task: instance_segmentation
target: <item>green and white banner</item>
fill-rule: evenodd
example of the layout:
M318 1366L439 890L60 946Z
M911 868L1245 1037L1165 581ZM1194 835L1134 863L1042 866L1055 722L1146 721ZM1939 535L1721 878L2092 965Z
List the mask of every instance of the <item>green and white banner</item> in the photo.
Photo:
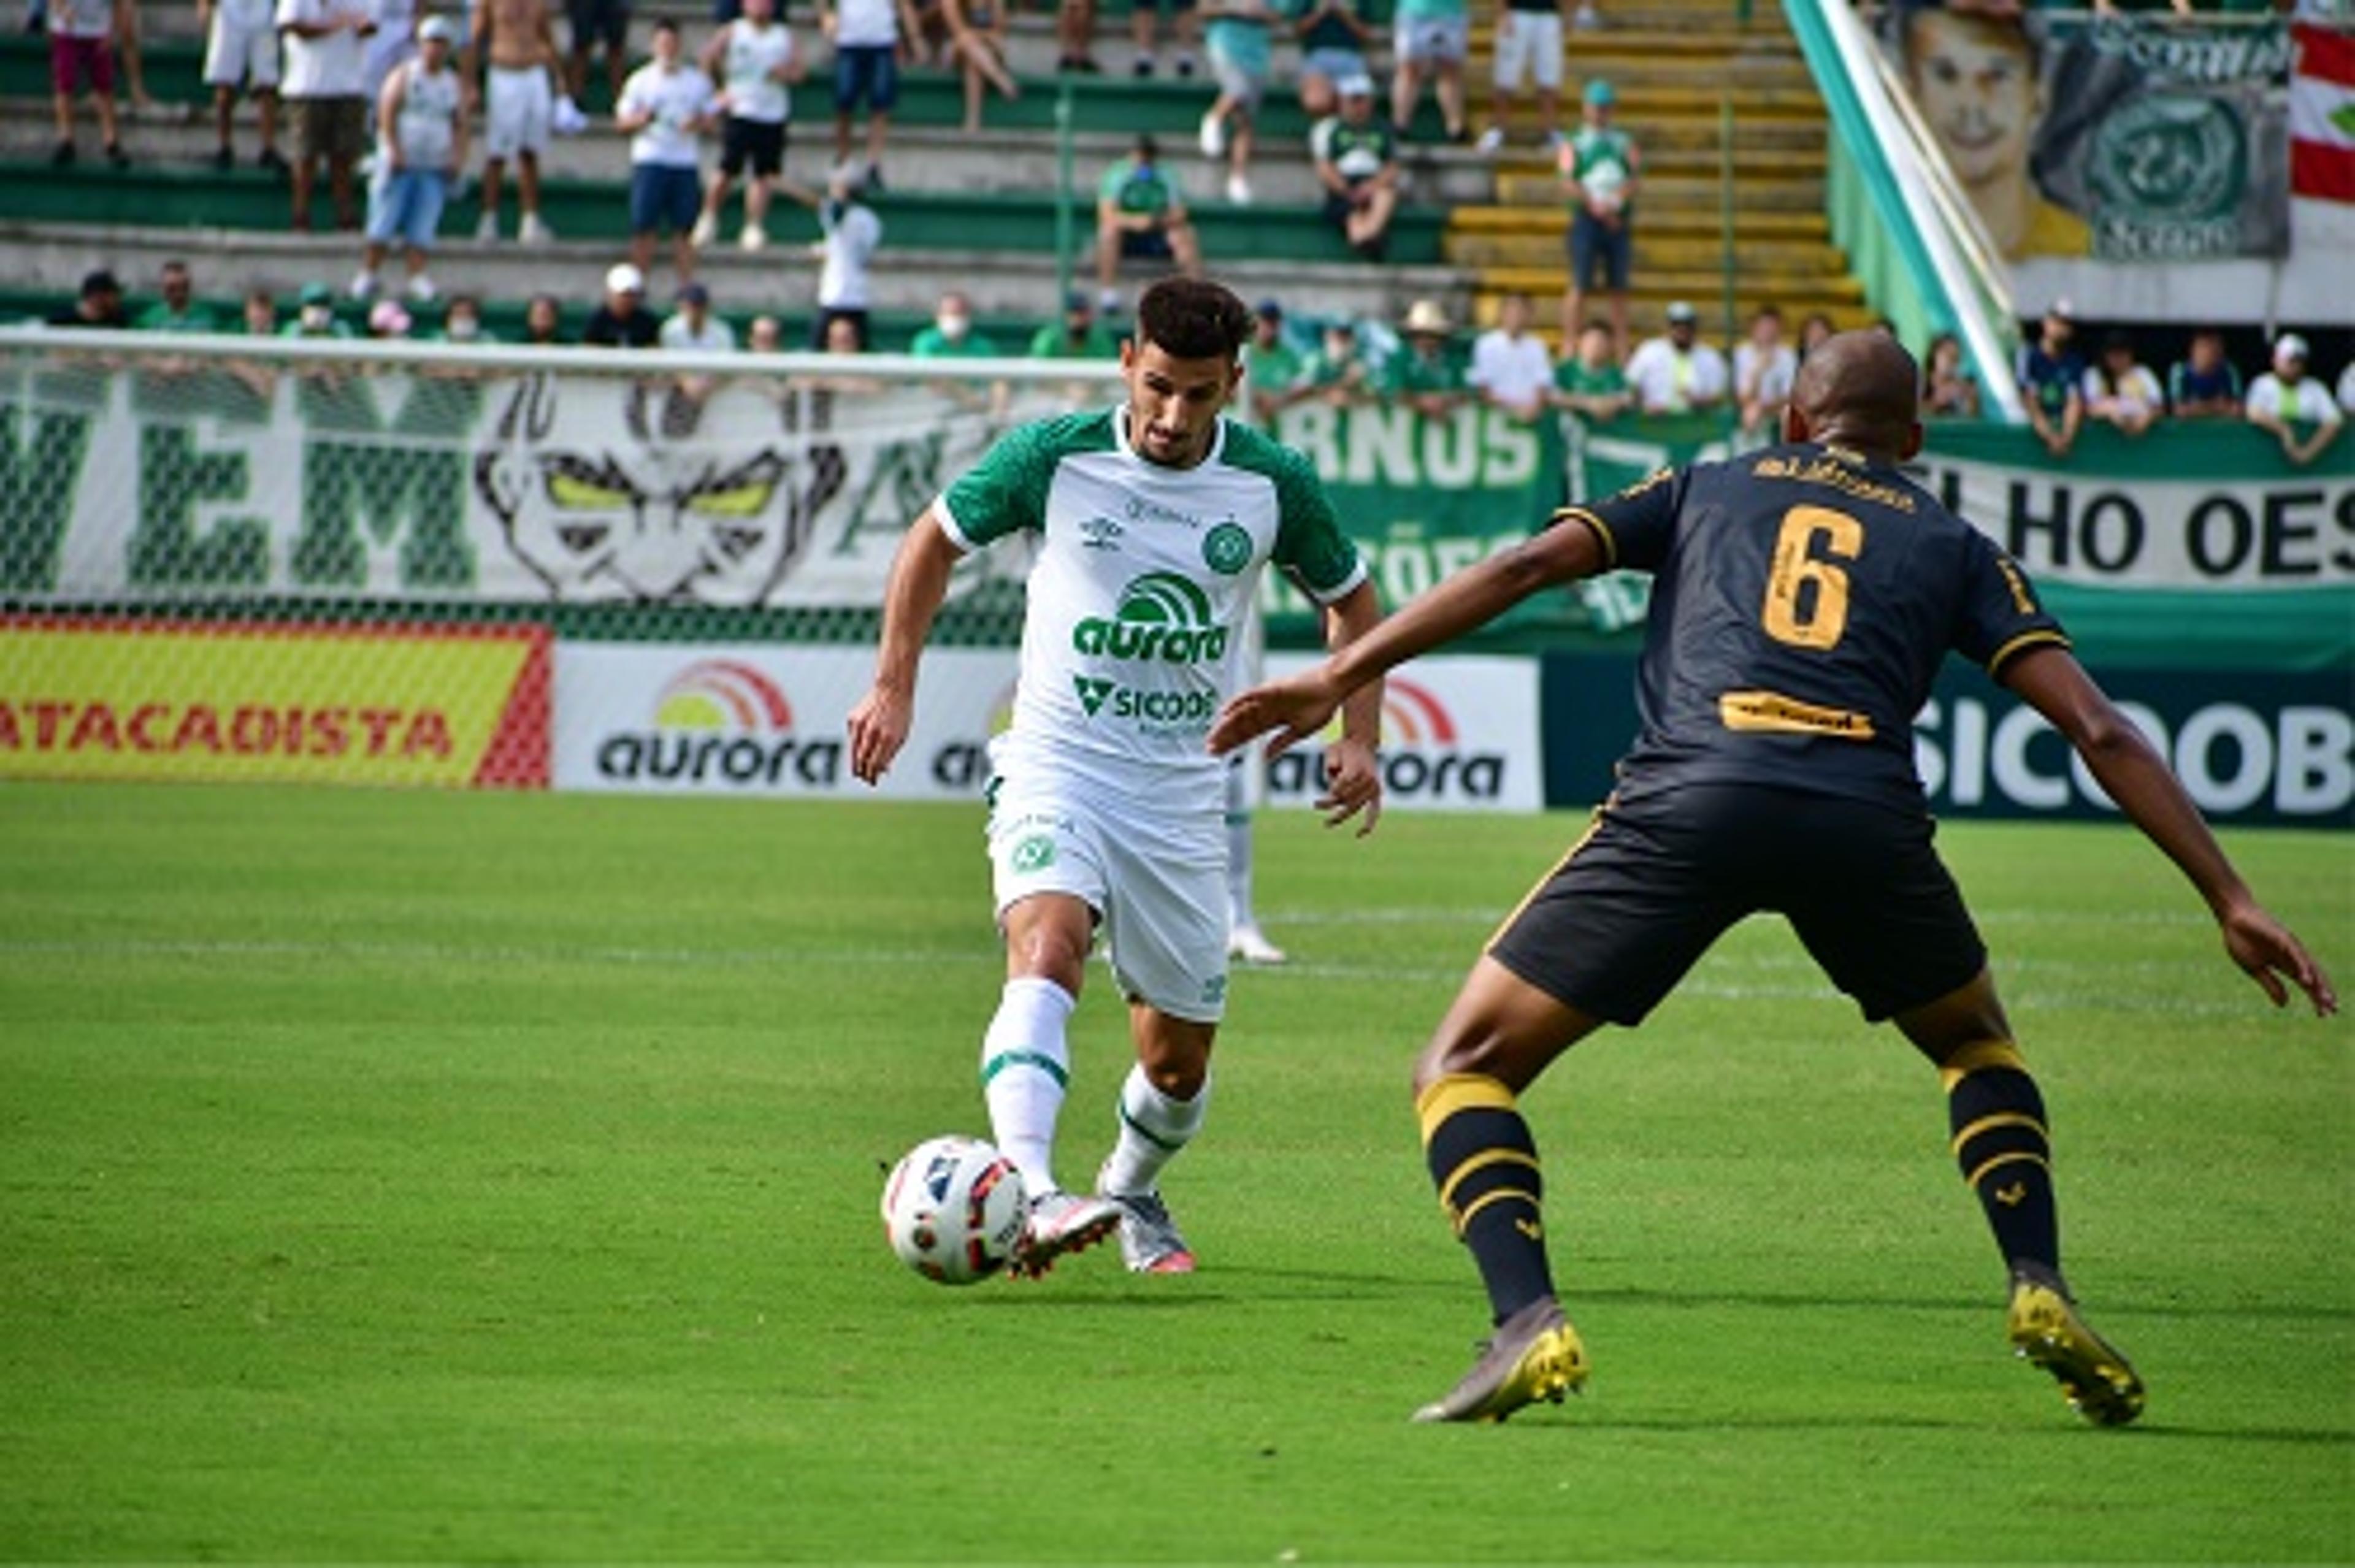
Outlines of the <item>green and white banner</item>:
M719 608L874 608L899 538L919 511L1014 419L1059 411L1066 400L1047 389L1012 391L994 413L987 395L958 389L665 375L650 358L647 375L410 373L357 364L160 363L138 372L82 364L30 371L22 360L0 367L0 596L23 605L255 598L319 602L631 603ZM960 583L1021 565L985 556Z
M990 395L951 384L680 376L505 371L479 376L336 362L276 365L151 360L142 368L59 356L0 361L0 600L17 609L234 603L423 607L540 605L820 613L808 635L852 635L875 611L897 542L922 507L1014 421L1107 397L1106 386L1037 385ZM2164 424L2137 442L2096 428L2057 460L2023 431L1983 423L1934 426L1920 477L2023 561L2073 631L2109 660L2344 668L2355 619L2355 442L2344 437L2308 469L2288 466L2273 440L2235 421ZM1276 433L1311 456L1389 602L1398 603L1541 528L1562 500L1606 495L1662 466L1727 453L1721 418L1529 423L1471 406L1436 421L1399 407L1288 409ZM1642 625L1647 584L1618 573L1521 606L1485 639L1492 649L1622 644ZM976 556L955 585L968 603L1011 608L1027 557L1000 549ZM1306 602L1271 577L1266 609L1278 645L1310 643L1316 627Z

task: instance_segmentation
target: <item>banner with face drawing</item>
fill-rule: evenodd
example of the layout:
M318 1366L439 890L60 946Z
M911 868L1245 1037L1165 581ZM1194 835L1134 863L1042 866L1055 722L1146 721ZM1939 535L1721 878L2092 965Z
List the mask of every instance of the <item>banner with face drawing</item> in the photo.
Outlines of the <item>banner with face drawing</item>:
M960 388L814 379L362 373L355 367L113 366L51 361L38 370L0 366L0 598L20 606L204 603L223 601L636 604L678 609L873 610L900 535L927 503L1011 423L1071 406L1064 389L1016 389L993 409L987 395ZM981 556L957 579L959 594L1021 569L1012 551Z

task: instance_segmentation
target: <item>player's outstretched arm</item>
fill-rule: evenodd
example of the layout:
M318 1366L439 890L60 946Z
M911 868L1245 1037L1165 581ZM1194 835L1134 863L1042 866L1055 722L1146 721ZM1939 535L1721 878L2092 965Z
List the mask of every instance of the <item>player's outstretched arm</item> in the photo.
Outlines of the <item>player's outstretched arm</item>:
M853 776L869 784L878 784L907 738L911 725L919 659L932 623L946 595L951 572L961 554L929 506L911 528L896 554L887 581L875 678L868 694L853 708L847 721Z
M1453 575L1313 668L1289 679L1264 683L1240 693L1225 705L1208 739L1210 750L1223 754L1263 734L1273 736L1268 751L1274 755L1321 730L1347 698L1397 665L1474 630L1538 592L1597 572L1608 565L1602 542L1589 528L1572 521L1550 528L1524 543Z
M2285 978L2306 993L2318 1016L2337 1011L2337 997L2326 975L2292 933L2260 905L2224 854L2191 799L2152 746L2099 688L2071 653L2060 647L2039 647L2020 655L2001 669L2000 679L2061 731L2119 808L2185 873L2212 911L2232 959L2280 1007L2289 999Z

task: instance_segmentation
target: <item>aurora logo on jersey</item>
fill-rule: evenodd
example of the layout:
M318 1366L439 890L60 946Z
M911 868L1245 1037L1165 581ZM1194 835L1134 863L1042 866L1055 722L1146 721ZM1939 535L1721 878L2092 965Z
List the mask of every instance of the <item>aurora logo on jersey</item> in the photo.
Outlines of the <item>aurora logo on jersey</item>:
M1160 571L1133 579L1123 590L1114 618L1087 617L1074 626L1072 645L1081 655L1187 666L1222 659L1228 645L1229 628L1214 624L1209 598L1198 584L1174 572Z

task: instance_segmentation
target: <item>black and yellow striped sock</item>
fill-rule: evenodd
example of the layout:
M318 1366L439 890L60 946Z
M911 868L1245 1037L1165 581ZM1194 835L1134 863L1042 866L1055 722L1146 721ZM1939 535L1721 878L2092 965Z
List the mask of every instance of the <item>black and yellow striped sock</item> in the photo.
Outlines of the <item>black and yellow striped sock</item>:
M1966 1182L1978 1198L2009 1269L2059 1279L2058 1224L2045 1108L2036 1083L2018 1049L2009 1040L1991 1040L1970 1044L1948 1059L1939 1069L1949 1100L1952 1149Z
M1417 1110L1431 1174L1445 1213L1477 1263L1498 1323L1535 1300L1554 1295L1541 1221L1542 1177L1534 1142L1509 1088L1493 1077L1452 1073L1431 1083L1417 1098Z

